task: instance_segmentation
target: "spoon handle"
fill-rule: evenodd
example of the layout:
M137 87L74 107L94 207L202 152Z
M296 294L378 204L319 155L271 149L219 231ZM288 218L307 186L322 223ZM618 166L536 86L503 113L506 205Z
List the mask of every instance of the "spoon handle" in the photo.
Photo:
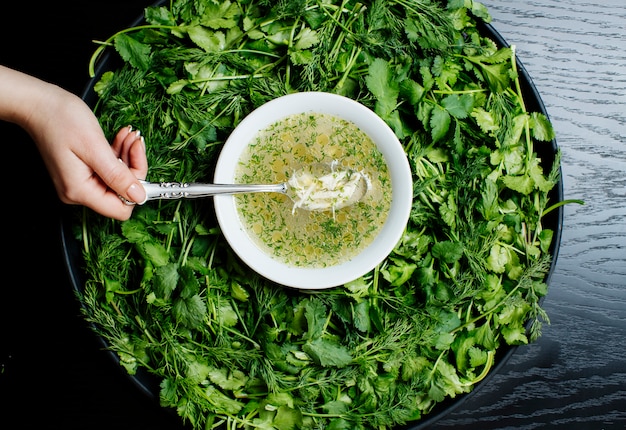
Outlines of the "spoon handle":
M277 184L218 184L196 183L172 182L162 182L158 183L142 181L147 196L146 201L163 199L170 200L186 198L197 198L208 197L217 195L243 193L260 192L272 192L285 193L287 187L285 183Z

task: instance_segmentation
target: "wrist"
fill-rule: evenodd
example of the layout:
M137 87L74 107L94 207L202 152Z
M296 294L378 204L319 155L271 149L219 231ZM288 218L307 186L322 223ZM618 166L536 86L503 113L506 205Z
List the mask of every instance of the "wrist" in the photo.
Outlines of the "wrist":
M42 105L41 101L52 89L53 85L45 82L37 78L15 70L0 66L0 119L14 123L28 130L30 122Z

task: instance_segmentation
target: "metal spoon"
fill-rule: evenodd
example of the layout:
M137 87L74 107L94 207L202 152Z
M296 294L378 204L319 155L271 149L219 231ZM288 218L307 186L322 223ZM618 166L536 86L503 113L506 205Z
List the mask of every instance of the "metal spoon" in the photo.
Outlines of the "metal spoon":
M318 211L337 210L355 203L362 199L370 187L370 180L365 174L349 169L336 171L334 167L320 167L320 165L312 165L295 172L287 182L272 184L218 184L174 182L156 182L141 181L146 193L146 200L137 204L143 204L148 201L200 198L222 195L245 193L274 192L284 194L294 202L294 209L299 208L312 211ZM120 196L124 202L131 205L136 203L128 201ZM320 185L320 180L327 180Z

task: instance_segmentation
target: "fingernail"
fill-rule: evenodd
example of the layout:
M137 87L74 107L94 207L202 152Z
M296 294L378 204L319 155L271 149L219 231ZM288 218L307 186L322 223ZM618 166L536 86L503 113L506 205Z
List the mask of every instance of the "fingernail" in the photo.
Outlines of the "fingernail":
M136 138L138 138L142 135L141 134L140 130L136 130L135 135L136 133Z
M137 184L132 184L127 190L127 194L129 198L133 201L138 203L139 204L143 204L145 201L146 197L145 190Z
M133 128L132 125L128 125L127 128L128 126L128 131L129 133L132 132Z

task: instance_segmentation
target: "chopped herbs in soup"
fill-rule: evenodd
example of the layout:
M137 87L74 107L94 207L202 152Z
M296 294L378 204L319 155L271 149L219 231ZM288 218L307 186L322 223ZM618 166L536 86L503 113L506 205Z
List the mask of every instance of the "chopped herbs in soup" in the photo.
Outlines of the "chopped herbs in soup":
M260 248L288 265L302 267L325 267L348 261L369 245L384 225L391 203L391 180L384 157L370 137L351 122L332 115L319 113L303 113L287 116L258 133L241 155L235 177L238 183L276 183L287 182L296 195L291 197L278 193L249 193L235 196L237 211L248 234ZM353 194L362 178L366 179L367 191L357 202L344 207L342 203ZM329 172L323 173L313 166L329 166Z

